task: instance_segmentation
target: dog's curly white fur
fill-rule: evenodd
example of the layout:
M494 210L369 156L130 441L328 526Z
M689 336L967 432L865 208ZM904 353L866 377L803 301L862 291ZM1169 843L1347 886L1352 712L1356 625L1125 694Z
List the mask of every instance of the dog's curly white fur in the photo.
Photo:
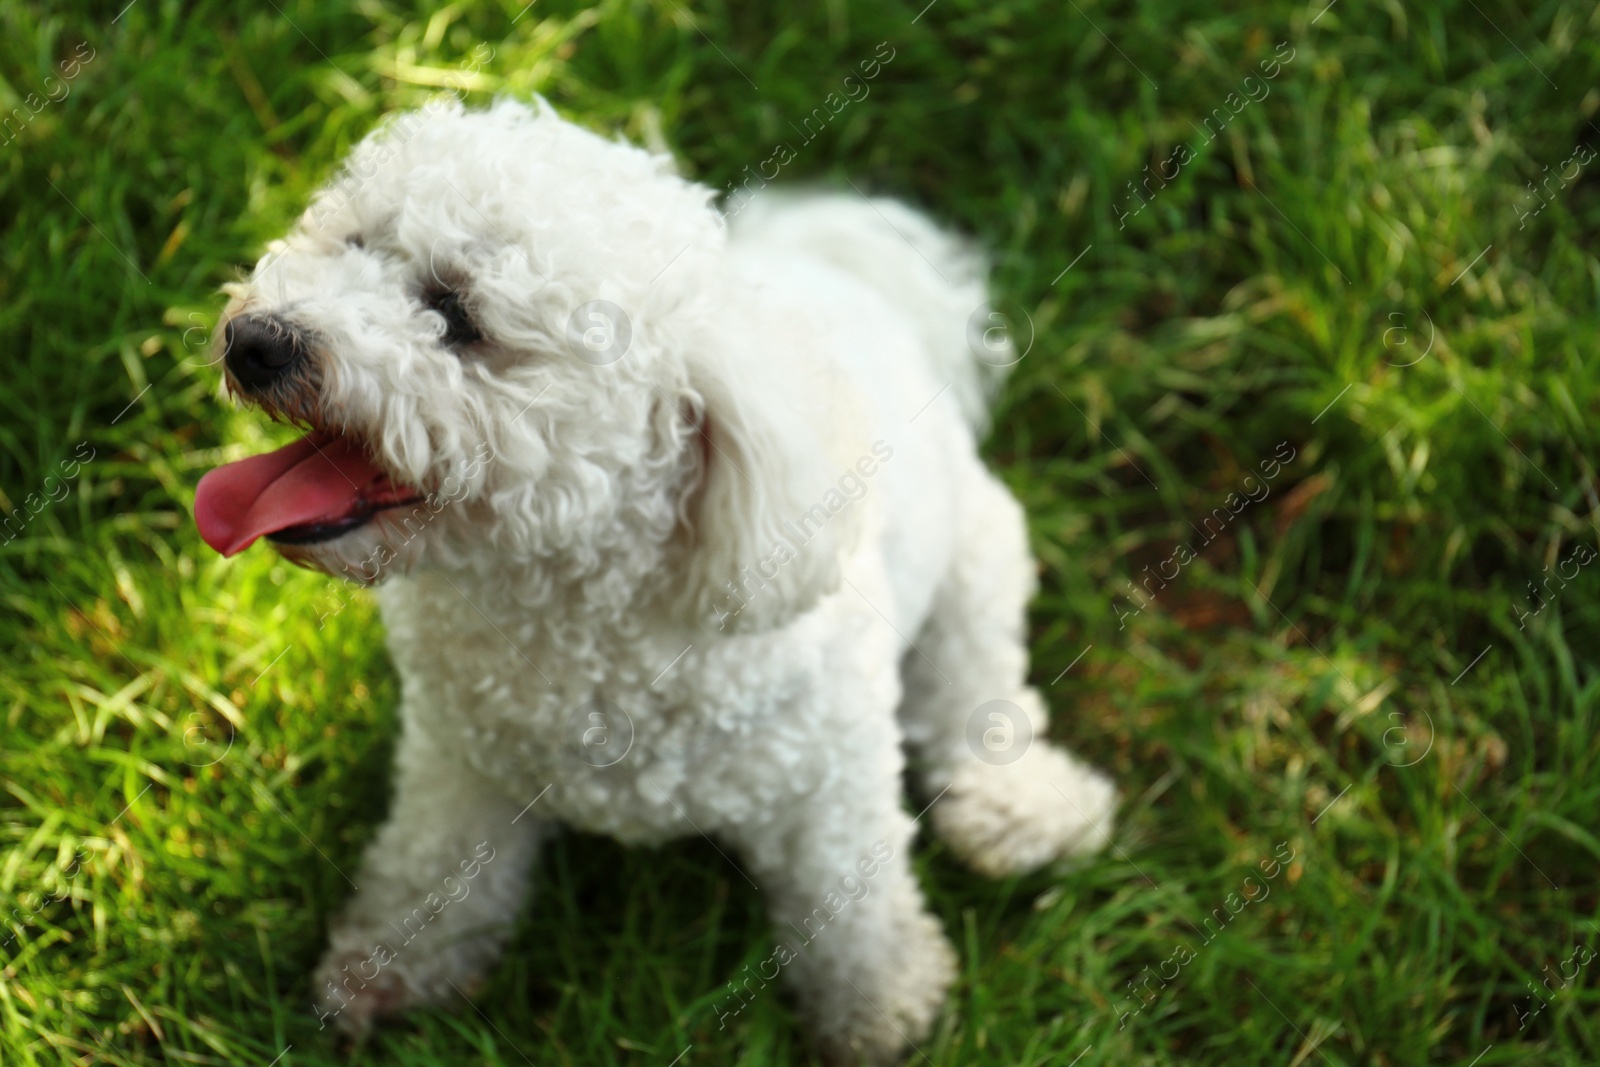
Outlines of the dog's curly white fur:
M803 1016L830 1062L888 1063L928 1033L954 974L954 954L910 871L913 820L901 803L906 754L933 826L958 855L986 874L1014 873L1105 842L1114 804L1108 782L1047 741L1044 703L1027 684L1024 608L1036 584L1021 508L976 455L992 375L969 347L968 318L985 300L984 266L969 248L900 204L851 196L758 197L729 221L663 157L591 134L540 105L503 102L483 112L448 106L390 122L356 148L343 174L231 292L227 316L264 315L307 340L305 373L256 400L289 416L360 439L393 479L448 498L441 506L391 511L331 541L279 547L289 558L334 573L373 579L403 691L395 802L366 856L314 983L325 1020L360 1027L375 1015L468 993L493 964L522 905L539 840L558 823L646 844L703 832L718 841L768 900ZM1029 717L1034 741L1020 760L1001 766L979 759L966 739L975 708L1000 698ZM572 340L591 301L609 301L611 357L589 358ZM455 293L482 339L455 345L425 295L443 285ZM835 910L838 884L881 855L867 893ZM630 743L616 762L584 752L596 727ZM828 926L808 942L799 934L824 907ZM445 876L466 891L440 895Z

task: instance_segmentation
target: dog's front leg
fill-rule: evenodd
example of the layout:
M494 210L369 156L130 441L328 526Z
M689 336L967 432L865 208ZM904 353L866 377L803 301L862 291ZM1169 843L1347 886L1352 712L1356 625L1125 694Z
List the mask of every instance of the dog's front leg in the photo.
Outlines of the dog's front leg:
M899 755L891 751L868 780L840 781L795 804L783 823L744 828L734 837L768 903L776 924L776 949L752 971L741 971L731 984L732 994L718 1009L723 1025L781 972L795 991L802 1014L825 1061L831 1065L889 1065L928 1035L954 974L956 958L937 918L928 912L909 862L913 820L900 808Z
M402 734L396 761L395 793L389 817L368 848L356 877L357 892L330 927L329 946L312 982L321 1023L356 1032L366 1029L375 1017L422 1004L443 1004L471 992L497 958L521 907L542 824L479 774L440 752L421 732L408 727Z

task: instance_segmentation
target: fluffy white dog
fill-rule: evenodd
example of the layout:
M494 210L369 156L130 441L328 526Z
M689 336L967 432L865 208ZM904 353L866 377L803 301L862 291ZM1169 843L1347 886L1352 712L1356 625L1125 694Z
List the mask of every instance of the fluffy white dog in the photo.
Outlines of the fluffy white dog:
M732 981L718 1012L722 1024L781 970L829 1062L886 1064L927 1034L954 975L954 953L910 871L914 819L901 804L906 759L935 831L974 869L1001 876L1102 845L1115 800L1107 781L1046 740L1046 706L1028 682L1023 612L1036 583L1021 508L977 456L991 365L1014 360L1004 336L967 326L986 299L983 264L968 248L902 205L855 196L757 197L725 219L708 188L680 179L667 158L585 132L545 107L503 102L484 112L446 106L402 116L366 139L287 237L272 244L248 281L230 287L223 355L232 392L312 430L300 443L208 473L194 504L204 539L229 555L266 535L289 560L377 585L403 695L393 811L370 847L315 982L322 1019L360 1028L375 1016L469 992L493 964L522 906L539 842L559 823L645 845L703 833L766 895L779 941L769 965Z

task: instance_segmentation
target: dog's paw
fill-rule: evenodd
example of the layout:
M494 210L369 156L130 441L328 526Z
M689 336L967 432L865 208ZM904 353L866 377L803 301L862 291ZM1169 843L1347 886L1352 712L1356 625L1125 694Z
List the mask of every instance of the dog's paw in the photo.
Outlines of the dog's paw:
M315 971L312 980L317 1014L323 1026L332 1026L349 1035L363 1037L380 1018L401 1013L421 1003L422 999L390 958L386 966L377 963L384 955L348 949L330 949Z
M948 791L933 806L930 812L936 831L971 868L993 878L1026 872L1058 858L1096 852L1110 842L1116 804L1115 789L1106 777L1076 761L1054 745L1035 743L1018 762L1007 765L993 765L979 761L963 762L952 771Z
M873 960L874 966L838 981L810 1022L817 1051L826 1067L892 1067L929 1037L957 971L957 957L936 918L924 912L907 915L887 959Z

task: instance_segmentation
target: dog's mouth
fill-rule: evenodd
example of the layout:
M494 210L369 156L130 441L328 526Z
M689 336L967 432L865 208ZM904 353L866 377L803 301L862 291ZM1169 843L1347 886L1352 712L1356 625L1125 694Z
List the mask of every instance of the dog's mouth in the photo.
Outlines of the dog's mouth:
M417 503L422 499L421 490L395 482L373 462L361 442L341 434L318 430L283 448L220 467L203 476L197 488L194 510L196 523L205 542L226 557L242 552L262 536L282 545L307 545L332 540L368 523L383 510Z

